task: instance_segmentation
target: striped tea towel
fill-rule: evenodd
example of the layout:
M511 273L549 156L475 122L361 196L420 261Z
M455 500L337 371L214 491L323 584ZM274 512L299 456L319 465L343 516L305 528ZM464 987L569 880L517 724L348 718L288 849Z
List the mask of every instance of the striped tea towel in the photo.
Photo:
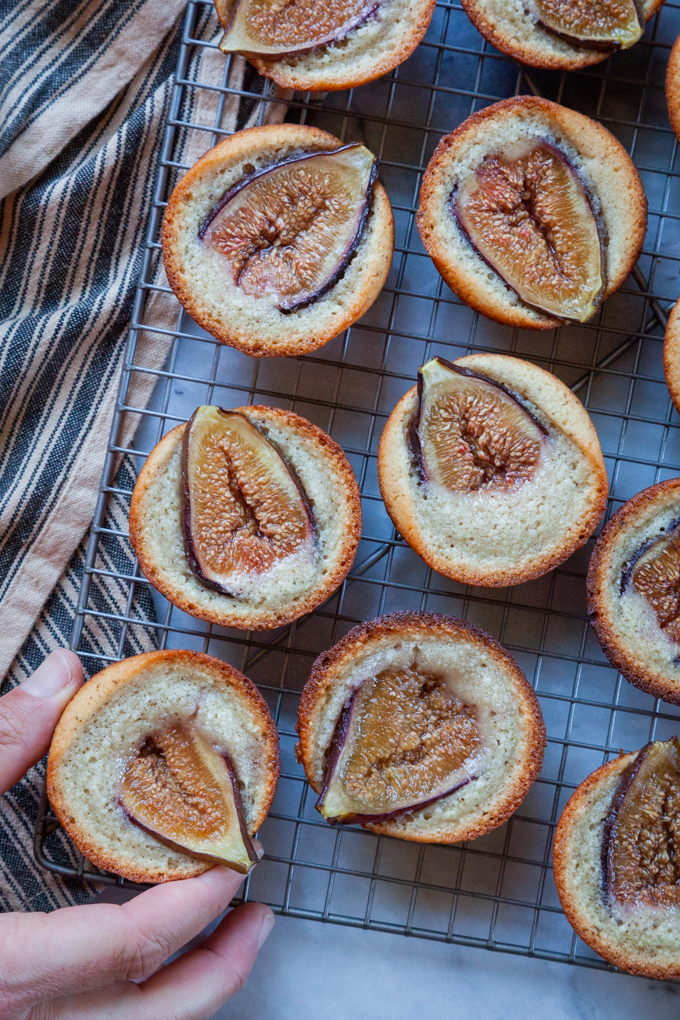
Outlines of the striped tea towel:
M0 258L0 676L4 676L91 521L110 423L148 211L178 43L176 31L158 43L168 27L165 7L173 7L173 21L181 14L181 0L135 0L131 3L30 0L10 9L0 31L10 72L3 91L0 183L22 184L2 201ZM155 8L164 27L155 32L152 56L139 51L127 64L127 86L121 90L117 74L97 73L103 59L103 31L119 39L137 13L148 23ZM37 151L34 132L53 115L63 127L62 141L56 154L53 130L46 131L46 151ZM83 127L88 97L82 78L89 79L94 103Z
M0 186L2 195L0 261L0 675L5 677L3 692L21 680L52 648L67 644L85 555L83 536L91 520L105 454L153 189L180 41L183 0L20 0L0 18L4 73L0 94ZM31 845L43 767L38 766L0 803L0 909L51 909L90 895L82 883L70 884L42 871L33 861ZM250 100L239 115L239 100L209 89L189 89L182 118L230 131L255 121L259 103ZM222 85L226 60L214 45L197 50L185 73L188 81ZM102 618L86 617L82 648L113 657L120 653L114 633ZM96 578L89 605L115 614L124 610L126 594L115 580ZM148 299L145 320L171 331L178 320L175 297L161 290ZM211 133L187 129L180 136L173 157L189 166L210 145ZM145 366L161 368L170 341L164 332L140 335ZM201 2L193 38L215 41L221 33L211 5ZM121 538L99 554L116 569L129 574L133 565L128 540ZM144 407L154 376L145 374L127 391L130 404ZM119 531L127 532L126 498L115 495L108 509ZM151 627L121 651L126 656L155 646ZM122 463L119 488L129 491L135 482L131 460ZM233 59L228 85L238 88L243 80L245 61ZM127 447L136 426L134 416L127 417L117 443ZM67 841L56 833L57 853L64 861L75 859ZM139 618L153 620L152 599L140 597ZM263 83L250 76L249 89L259 92ZM88 674L106 664L88 660Z
M45 772L43 760L36 766L0 800L0 910L35 910L46 911L84 901L96 891L96 886L77 880L63 879L43 870L34 859L32 841ZM2 687L2 694L30 674L54 648L68 645L87 547L84 541L76 551L41 613ZM94 655L117 656L119 637L117 627L103 615L86 617L79 647ZM118 613L127 600L127 585L114 577L94 575L90 589L89 604L103 613ZM101 548L97 565L110 572L128 574L134 569L134 557L126 540L112 534ZM46 842L45 849L51 860L76 868L79 856L60 827ZM130 498L116 494L110 500L105 526L115 532L126 532ZM154 630L137 627L131 629L122 654L131 655L151 650L156 646ZM153 620L153 605L149 591L138 584L134 610L139 617ZM129 491L135 483L133 459L125 457L116 478L116 488ZM104 667L106 661L86 660L88 674Z

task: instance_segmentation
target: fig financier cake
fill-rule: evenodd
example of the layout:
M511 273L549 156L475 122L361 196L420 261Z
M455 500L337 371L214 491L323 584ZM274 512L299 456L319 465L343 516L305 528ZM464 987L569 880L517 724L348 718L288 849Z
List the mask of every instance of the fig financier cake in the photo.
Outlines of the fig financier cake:
M502 824L521 803L541 769L546 732L537 698L515 661L493 638L463 621L435 613L399 612L362 624L316 660L302 694L297 727L300 739L295 752L314 791L320 795L317 807L329 822L358 822L371 831L417 842L450 843L475 838Z
M227 411L209 405L198 409L189 424L177 426L152 450L139 475L130 504L130 539L146 578L172 603L198 619L241 629L266 629L281 626L304 615L327 598L344 579L354 558L361 531L361 508L358 484L343 451L325 432L292 412L263 406L249 406Z
M604 299L620 287L636 263L646 233L647 205L644 190L635 166L623 147L604 127L589 118L544 99L524 96L502 101L477 112L439 142L423 178L417 221L422 241L446 283L471 307L498 322L523 328L546 329L565 321L588 321Z
M607 657L626 679L651 695L680 705L680 530L680 479L670 479L643 490L623 505L605 526L595 545L588 572L588 610L595 633Z
M256 859L250 838L265 819L275 794L279 771L278 734L266 704L254 685L234 668L207 654L170 650L145 653L111 665L86 683L64 710L52 740L47 769L48 797L57 817L83 854L95 865L137 882L159 882L195 876L218 862L245 873Z
M677 38L672 48L667 67L665 86L666 99L669 119L676 137L680 139L680 37Z
M641 38L645 25L662 5L665 0L603 0L588 0L580 4L565 3L558 0L462 0L464 9L477 29L493 46L517 60L534 67L569 70L581 68L601 62L617 50L630 47Z
M633 974L660 979L680 978L680 878L676 848L680 783L680 747L676 736L670 740L651 743L638 752L622 755L600 767L579 786L570 799L557 826L553 856L554 874L561 904L570 923L585 942L609 962Z
M403 396L390 415L381 438L378 457L379 486L390 517L405 540L436 571L462 583L492 587L523 583L554 568L585 543L604 513L609 486L598 437L588 415L578 398L557 378L532 364L504 355L474 354L450 363L437 357L419 369L419 383Z
M306 126L281 123L243 130L219 143L198 160L173 191L164 218L162 236L164 267L173 291L195 321L222 342L255 357L292 356L316 350L356 321L374 302L388 276L394 244L394 224L389 199L376 177L376 158L361 144L344 145L331 134Z
M226 31L220 46L223 52L242 52L263 76L273 79L280 87L308 91L332 91L351 88L372 81L394 69L411 55L427 30L435 8L435 0L339 0L323 4L311 0L285 5L275 4L270 0L215 0L216 13Z
M665 379L674 405L680 412L680 300L673 307L669 316L665 334L663 353Z

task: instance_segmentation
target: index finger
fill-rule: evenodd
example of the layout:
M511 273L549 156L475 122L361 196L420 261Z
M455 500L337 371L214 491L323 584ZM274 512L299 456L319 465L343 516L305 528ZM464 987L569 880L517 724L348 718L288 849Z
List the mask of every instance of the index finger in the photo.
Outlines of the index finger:
M148 976L227 907L244 877L224 867L215 867L197 877L155 886L124 905L90 904L62 909L50 914L8 914L0 917L0 954L4 961L0 981L0 1004L8 1007L29 1006L46 999L101 987L122 980L137 980Z

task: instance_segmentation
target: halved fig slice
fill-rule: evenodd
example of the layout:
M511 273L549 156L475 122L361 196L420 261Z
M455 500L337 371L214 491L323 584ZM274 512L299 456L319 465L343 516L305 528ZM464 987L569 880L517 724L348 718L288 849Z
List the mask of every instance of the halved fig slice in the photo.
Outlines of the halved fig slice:
M450 794L475 778L472 770L474 757L480 746L480 736L474 710L455 697L444 679L410 668L398 670L387 670L372 678L366 679L345 705L337 724L329 751L323 791L317 803L318 810L330 823L381 821L421 808Z
M360 241L368 214L377 168L375 157L362 144L351 144L332 151L310 153L284 161L246 176L227 192L201 229L199 237L223 257L233 282L247 294L271 300L281 311L290 313L317 301L341 278Z
M419 369L418 380L419 404L413 435L423 480L436 482L450 491L469 491L483 489L509 489L530 479L537 470L547 430L502 385L465 368L461 368L440 358L434 358Z
M127 767L121 785L120 804L132 821L165 844L198 858L225 865L245 875L258 860L246 827L237 778L227 758L213 747L190 725L175 724L147 739Z
M226 594L232 594L242 579L263 574L286 557L303 551L311 559L314 552L314 534L311 514L299 483L279 452L257 427L239 412L227 411L214 406L202 406L197 409L184 432L182 454L183 536L188 563L195 576L205 585Z
M680 643L680 529L676 526L669 533L640 549L626 573L627 578L633 589L645 598L652 608L656 616L660 627L672 641Z
M604 825L603 862L606 893L613 901L663 906L680 904L680 744L676 736L669 740L652 742L644 747L623 774Z
M636 0L564 0L535 0L539 16L539 24L573 44L601 49L628 48L638 41L643 34L644 26Z
M222 52L239 52L252 55L281 58L304 52L340 41L375 14L382 0L331 0L321 5L315 0L290 0L286 4L276 0L239 0L230 23L220 43Z
M563 152L542 138L530 138L488 156L453 195L454 213L473 246L525 303L559 318L584 322L596 312L603 291L604 275L598 222L581 179Z

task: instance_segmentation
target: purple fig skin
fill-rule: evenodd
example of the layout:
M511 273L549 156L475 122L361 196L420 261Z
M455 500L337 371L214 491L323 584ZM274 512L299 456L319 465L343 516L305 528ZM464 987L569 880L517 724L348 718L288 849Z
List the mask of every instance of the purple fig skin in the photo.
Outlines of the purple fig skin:
M436 360L447 369L465 377L480 380L501 390L516 403L527 415L546 438L549 434L548 430L523 404L519 395L504 384L471 369L458 366L437 355ZM422 410L423 378L421 368L418 369L417 392L418 400L417 411L410 428L410 441L413 454L422 480L427 481L428 477L419 436L419 432Z
M180 519L184 548L189 568L199 582L206 588L231 597L238 597L235 593L216 582L209 579L202 572L193 541L191 521L190 487L188 477L188 453L191 427L198 411L198 407L187 424L182 438L181 461L181 508ZM311 534L316 538L319 533L309 498L298 475L281 452L276 450L283 461L300 494L307 516ZM217 408L223 414L237 414L241 417L246 418L238 412ZM257 428L250 420L249 425Z
M283 303L276 307L283 314L291 314L315 303L328 293L344 276L355 254L362 237L372 204L373 190L378 171L377 160L374 160L356 230L352 241L344 253L336 271L326 283L312 294L300 301L289 304ZM360 143L352 143L333 150L312 152L292 157L270 165L245 176L225 193L201 226L197 237L202 241L211 223L222 209L242 190L256 179L271 173L286 165L309 160L321 156L328 156L357 147Z
M316 809L321 813L326 794L346 740L357 692L356 690L344 704L340 715L336 724L327 756L327 761L324 775L322 791L315 805Z
M143 824L128 811L121 798L117 804L131 823L173 851L216 865L228 866L224 858L189 850L180 844L169 839L150 827ZM241 795L235 771L228 755L222 754L230 777L239 826L242 839L247 854L251 862L251 867L258 863L259 859L253 845L252 840L247 830Z
M609 902L614 900L614 890L612 880L612 856L613 852L612 833L620 810L634 780L643 764L658 741L652 741L643 747L623 772L608 812L604 821L601 854L602 880L602 888L605 899ZM677 737L672 737L671 741L675 742L676 750L680 751Z
M667 525L662 534L657 537L644 542L624 565L621 575L620 586L620 594L623 595L627 589L631 581L634 568L640 557L659 542L669 537L680 525L680 518L676 518Z
M242 839L245 848L252 865L258 864L259 859L254 847L249 833L248 833L241 794L236 770L230 758L225 752L222 756L225 762L230 778L234 797L234 801Z
M315 807L321 814L325 797L347 738L358 688L345 703L337 722L329 749L322 790ZM455 784L451 788L425 800L390 812L375 814L349 814L341 817L325 818L330 825L345 824L358 824L387 821L426 807L455 792L477 777L473 776L464 779Z
M581 189L596 222L600 251L602 285L600 290L593 301L593 315L601 305L606 287L606 276L605 243L607 236L606 227L600 213L596 211L595 205L589 188L582 175L567 157L565 153L546 139L537 136L536 141L544 146L557 156L560 161L566 165L575 177ZM477 255L516 295L522 304L542 314L566 323L577 321L557 316L552 312L548 313L541 308L526 301L505 279L494 264L477 248L464 225L458 209L458 189L456 186L449 197L449 207L452 215L462 235Z
M227 54L233 52L241 53L246 56L252 56L268 60L283 60L303 54L313 53L344 40L354 31L376 15L385 0L379 0L368 5L335 35L331 34L325 39L290 50L277 52L265 52L254 50L222 50ZM220 49L235 20L239 4L235 5L232 19L219 45Z
M351 814L334 818L325 818L330 825L345 824L377 823L390 820L425 808L450 795L470 783L477 776L471 776L462 780L447 790L428 799L391 812L373 815L367 814Z
M210 589L226 595L233 594L220 585L206 578L201 570L193 542L191 527L190 488L188 478L188 453L190 432L198 410L197 408L185 428L182 440L181 461L181 526L185 553L190 570L203 586Z
M610 857L611 835L618 813L634 779L651 746L651 742L642 748L632 763L624 770L609 810L604 821L601 853L602 875L602 882L605 899L610 900L612 895L611 880L611 868Z

